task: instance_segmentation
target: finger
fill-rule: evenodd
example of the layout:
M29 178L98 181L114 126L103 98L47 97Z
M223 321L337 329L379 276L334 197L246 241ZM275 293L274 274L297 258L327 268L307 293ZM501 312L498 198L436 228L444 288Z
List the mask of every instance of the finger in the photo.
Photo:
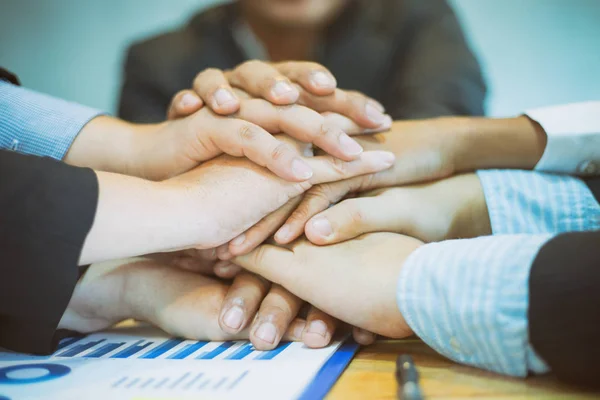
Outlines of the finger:
M282 132L294 138L304 142L313 143L326 152L341 159L348 161L355 159L363 150L361 146L336 125L328 124L323 116L311 109L295 105L283 107L275 106L264 100L255 99L243 102L237 117L262 127L271 133L278 133Z
M377 335L369 331L357 327L353 327L353 332L352 330L354 340L359 344L364 345L369 345L375 342Z
M283 336L282 341L295 341L297 342L302 341L302 335L306 325L306 320L302 318L295 318L289 325L286 332Z
M254 249L261 244L279 228L286 220L302 200L302 196L297 196L289 201L283 206L263 219L244 233L231 241L229 245L229 252L234 256L246 254Z
M361 154L359 160L348 162L338 160L329 156L320 156L305 160L311 165L315 173L310 183L318 186L309 189L304 197L308 196L292 214L281 228L275 234L275 240L281 244L286 244L299 237L304 231L304 226L310 218L338 201L349 192L363 185L364 179L358 175L370 174L388 168L394 164L395 157L392 153L376 151L368 151ZM320 191L328 189L332 187L332 193L321 193ZM318 185L326 182L335 182L330 185Z
M392 125L392 119L389 115L385 114L385 121L381 125L376 128L371 129L362 127L346 116L337 113L327 112L321 113L325 119L325 123L332 126L337 126L349 135L359 135L372 134L386 131L390 129Z
M353 238L365 233L380 231L396 232L398 228L398 211L402 204L397 204L391 199L384 197L364 197L345 200L313 217L306 223L305 232L308 239L315 244L322 245L336 243Z
M273 65L277 70L292 81L299 84L302 88L311 93L318 96L332 94L337 86L336 80L329 70L317 63L309 62L294 61L280 63Z
M233 279L242 269L238 265L234 264L229 261L219 261L214 265L213 269L213 273L217 276L222 279Z
M377 128L388 122L387 119L380 106L375 100L371 99L364 95L357 92L350 92L339 89L336 89L333 94L326 96L315 96L306 91L302 91L299 99L297 103L306 106L319 112L334 112L346 116L364 128Z
M292 294L279 285L273 285L271 289L263 301L250 329L250 339L256 349L261 350L269 350L275 348L287 330L289 325L296 316L304 301Z
M313 185L328 182L339 181L361 175L378 172L389 168L395 163L395 155L387 151L365 151L355 160L346 162L331 156L319 156L305 159L306 162L314 172L313 177L308 181Z
M286 244L296 239L304 233L304 228L307 221L312 217L322 211L326 210L329 206L338 202L358 184L353 181L359 181L362 177L357 177L342 181L322 184L310 188L304 195L301 202L281 227L274 235L276 242L280 244Z
M240 88L255 97L261 97L274 104L283 105L292 104L296 102L299 96L299 92L297 88L293 86L289 79L283 75L275 68L267 63L256 60L252 60L244 63L232 70L227 72L226 76L231 85Z
M219 324L222 330L229 334L235 334L244 329L255 314L270 287L270 283L259 276L246 272L242 272L236 276L224 299L219 316Z
M237 119L229 119L221 118L212 121L208 131L210 140L217 148L226 153L238 157L246 157L258 165L263 166L282 178L289 181L304 181L310 178L313 173L311 169L290 146L278 140L265 130L255 124Z
M229 251L227 242L226 244L221 245L216 249L216 253L219 260L226 261L231 260L233 257Z
M201 98L194 92L190 90L182 90L175 95L172 100L167 113L167 119L170 120L176 119L188 116L201 109L204 104Z
M293 251L282 247L267 244L260 246L248 254L236 257L233 262L247 270L261 276L274 283L280 283L289 278L293 277L293 268L295 260ZM283 264L287 268L280 268Z
M237 111L240 105L240 101L234 93L227 79L221 70L210 68L199 73L194 80L193 85L194 90L202 99L215 113L223 115L228 115Z
M303 333L302 339L305 345L312 348L319 348L327 346L330 342L333 336L337 324L337 320L313 306L309 311L306 322L306 327Z
M194 257L184 256L178 256L173 260L172 265L178 268L198 273L205 275L213 275L214 271L213 273L215 262L213 261L208 261L199 259Z

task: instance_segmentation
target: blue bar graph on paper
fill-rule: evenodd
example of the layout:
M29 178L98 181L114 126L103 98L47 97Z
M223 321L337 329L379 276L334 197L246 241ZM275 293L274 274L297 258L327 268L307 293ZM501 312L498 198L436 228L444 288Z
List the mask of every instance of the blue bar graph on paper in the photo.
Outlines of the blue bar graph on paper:
M174 338L176 339L170 339L158 346L139 358L146 359L154 359L165 353L169 351L178 345L183 342L183 339Z
M271 360L279 354L289 346L290 346L291 342L287 342L287 343L280 344L278 347L272 350L264 352L254 359L259 360Z
M225 342L221 344L221 345L209 352L206 352L195 358L198 359L212 359L216 357L228 349L232 346L233 346L234 342L228 341L230 342Z
M72 337L70 338L66 338L62 339L57 347L57 351L69 346L74 343L82 339L84 337Z
M91 348L104 341L106 339L102 339L100 340L86 343L75 346L57 355L57 357L72 357L85 351Z
M138 340L132 345L121 351L110 357L111 358L127 358L133 355L147 347L153 344L153 342L149 342L143 345L139 344L145 341L143 340Z
M125 342L120 342L118 343L109 343L105 345L85 356L85 357L90 358L98 358L103 356L117 349L125 344Z
M186 346L182 349L166 358L170 359L184 359L193 353L207 344L209 342L203 341L198 341L198 342L190 344Z
M225 359L232 360L240 360L246 357L247 355L251 354L254 350L251 343L246 343L237 349L232 353L226 357L225 358Z

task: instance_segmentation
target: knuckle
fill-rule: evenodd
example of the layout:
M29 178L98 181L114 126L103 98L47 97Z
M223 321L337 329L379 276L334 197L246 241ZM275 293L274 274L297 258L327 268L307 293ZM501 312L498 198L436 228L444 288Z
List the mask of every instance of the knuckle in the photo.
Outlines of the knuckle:
M311 215L310 214L309 210L308 205L300 205L292 214L290 217L290 220L301 221L305 221L309 219Z
M345 211L348 217L348 220L352 226L360 226L365 222L366 218L362 206L361 208L362 203L362 199L351 199L343 202L342 205L345 205Z
M204 83L204 81L210 82L210 79L216 75L221 73L221 71L215 68L208 68L197 74L194 80L195 85L196 84L200 84Z
M275 161L282 159L288 151L289 150L288 146L284 143L279 143L271 152L271 158Z
M256 140L259 135L260 134L258 130L255 126L248 124L243 124L239 127L238 134L241 142L251 142Z
M348 163L347 163L340 159L333 157L332 156L331 165L333 169L338 175L342 176L346 176L348 172Z

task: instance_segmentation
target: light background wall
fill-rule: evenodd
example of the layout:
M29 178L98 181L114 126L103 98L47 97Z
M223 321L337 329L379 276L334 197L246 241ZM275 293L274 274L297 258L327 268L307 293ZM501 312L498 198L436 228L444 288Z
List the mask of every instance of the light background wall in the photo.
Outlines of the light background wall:
M0 64L18 73L25 85L38 90L110 111L115 111L120 82L123 52L131 41L174 28L186 21L193 11L217 2L219 0L0 0ZM600 99L600 0L450 0L464 24L466 32L482 63L491 89L487 106L489 115L510 115L528 108L556 103L595 99Z

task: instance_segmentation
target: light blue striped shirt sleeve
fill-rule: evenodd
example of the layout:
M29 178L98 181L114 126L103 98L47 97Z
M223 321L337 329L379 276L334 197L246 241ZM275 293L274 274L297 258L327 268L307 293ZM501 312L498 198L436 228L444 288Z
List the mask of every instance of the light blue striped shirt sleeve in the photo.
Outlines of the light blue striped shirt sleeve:
M20 153L51 157L57 160L62 160L80 131L90 120L104 113L95 109L56 98L13 85L7 82L0 81L0 149L12 150Z
M535 235L504 235L465 239L426 244L414 252L406 261L401 271L398 283L397 300L399 308L407 323L416 334L431 347L443 355L458 362L509 375L524 377L530 372L543 373L548 371L548 367L535 353L529 342L527 313L529 301L528 283L531 265L539 250L552 236L547 234Z
M486 170L477 172L483 188L490 218L493 234L507 234L528 233L532 234L595 230L600 229L600 206L587 186L581 179L572 176L552 174L532 171L510 170Z

